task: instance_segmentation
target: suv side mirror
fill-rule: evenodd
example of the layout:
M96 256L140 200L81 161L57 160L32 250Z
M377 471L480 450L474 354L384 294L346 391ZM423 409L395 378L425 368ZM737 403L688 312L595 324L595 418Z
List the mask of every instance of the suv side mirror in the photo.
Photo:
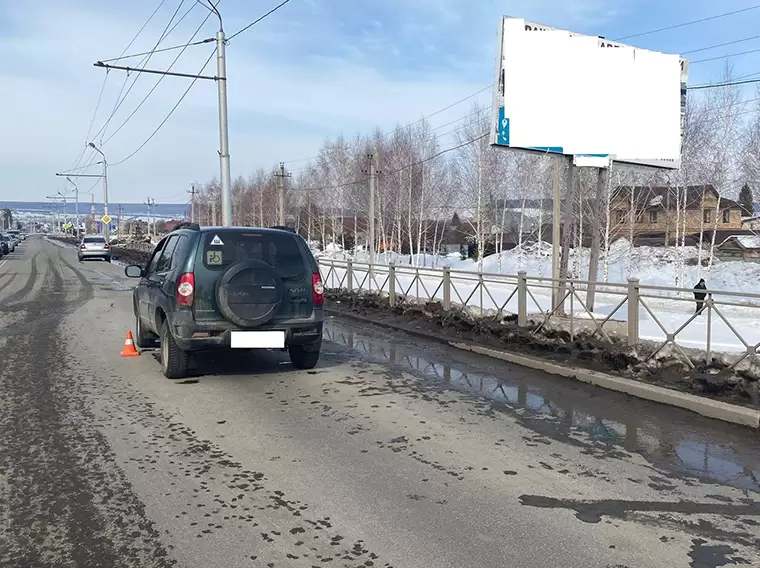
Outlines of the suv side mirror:
M137 265L128 265L125 269L125 275L130 278L141 278L144 274L144 270L141 266Z

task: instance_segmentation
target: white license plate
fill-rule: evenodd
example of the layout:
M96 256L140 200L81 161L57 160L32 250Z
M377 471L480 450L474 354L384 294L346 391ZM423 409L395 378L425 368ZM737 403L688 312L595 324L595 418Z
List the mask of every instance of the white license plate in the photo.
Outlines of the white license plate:
M284 331L231 331L231 348L281 349L285 347L285 335Z

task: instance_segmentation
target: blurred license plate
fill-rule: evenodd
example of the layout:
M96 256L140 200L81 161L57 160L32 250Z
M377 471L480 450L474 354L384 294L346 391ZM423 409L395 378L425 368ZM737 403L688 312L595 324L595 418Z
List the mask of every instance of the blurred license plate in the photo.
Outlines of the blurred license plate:
M285 335L284 331L231 331L231 347L236 348L281 349L285 347Z

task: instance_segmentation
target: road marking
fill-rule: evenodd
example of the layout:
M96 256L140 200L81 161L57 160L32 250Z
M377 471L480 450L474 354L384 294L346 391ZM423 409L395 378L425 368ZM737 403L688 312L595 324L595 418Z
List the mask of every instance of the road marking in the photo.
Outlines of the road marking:
M7 263L7 258L6 260L0 261L0 267L1 267Z

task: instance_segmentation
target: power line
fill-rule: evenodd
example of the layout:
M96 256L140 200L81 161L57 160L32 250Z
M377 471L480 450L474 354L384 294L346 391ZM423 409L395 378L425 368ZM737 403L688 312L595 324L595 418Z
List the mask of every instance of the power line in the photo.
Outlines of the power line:
M760 38L760 35L759 35L749 37L731 41L722 43L700 48L687 51L681 52L681 55L685 55L705 51L736 44L758 39Z
M687 87L687 90L699 90L711 88L719 88L723 87L740 85L756 83L760 82L760 78L758 79L744 80L734 81L730 81L719 83L706 84Z
M180 98L167 115L145 141L134 151L125 158L115 163L111 164L112 167L122 164L131 158L144 148L157 133L161 128L169 119L198 80L198 77L195 77ZM216 53L216 51L213 51L197 75L201 75Z
M83 147L78 156L72 163L71 168L78 166L85 154L87 147L86 145L89 139L102 99L108 77L108 73L104 78L94 111L88 128ZM161 1L156 8L150 15L121 53L120 58L127 51L142 33L155 16L167 0L161 0Z
M108 59L101 59L100 62L105 63L126 59L161 53L193 46L201 45L207 43L214 42L216 38L207 38L199 41L163 48L135 54Z
M108 127L111 121L130 93L139 79L141 73L138 73L125 93L123 93L129 79L129 75L126 76L123 83L112 112L105 123L94 137L101 136L100 141L102 145ZM151 51L156 50L161 43L189 14L195 7L194 3L172 27L173 22L186 0L181 0L171 17ZM138 65L144 68L149 62L152 56L152 52L149 53Z
M100 144L104 144L111 140L131 119L139 110L161 83L166 76L167 75L162 75L133 111L132 111L115 131L104 141ZM212 14L208 14L198 27L193 35L185 46L175 58L166 70L167 72L171 70L185 51L193 42L194 37L197 35L208 20Z
M490 135L487 131L486 133L456 145L436 152L430 156L413 162L391 171L383 171L383 175L388 176L398 173L418 165L423 164L448 153L468 146ZM321 191L333 189L338 189L355 185L360 185L366 183L366 179L361 179L350 182L329 186L302 188L304 189L294 189L297 191Z
M678 24L639 33L626 36L614 39L613 41L620 41L629 39L676 29L722 18L737 14L746 12L760 8L760 4L745 8L715 15Z
M746 51L728 54L722 56L718 56L710 58L707 58L699 60L691 61L690 64L694 64L701 63L718 60L730 58L748 54L760 52L760 48Z
M226 39L227 42L231 41L234 38L258 23L281 8L291 0L283 0L281 3L243 28Z
M493 83L463 98L413 122L399 127L402 129L410 129L414 126L448 110L466 101L471 99L489 89L493 87ZM469 116L472 116L483 111L477 111L470 115L456 119L456 120L432 129L433 130L447 126L465 119ZM286 161L284 162L289 164L313 160L320 156L314 156L310 157ZM357 144L350 145L349 148L355 148L360 146L364 143L361 142Z

